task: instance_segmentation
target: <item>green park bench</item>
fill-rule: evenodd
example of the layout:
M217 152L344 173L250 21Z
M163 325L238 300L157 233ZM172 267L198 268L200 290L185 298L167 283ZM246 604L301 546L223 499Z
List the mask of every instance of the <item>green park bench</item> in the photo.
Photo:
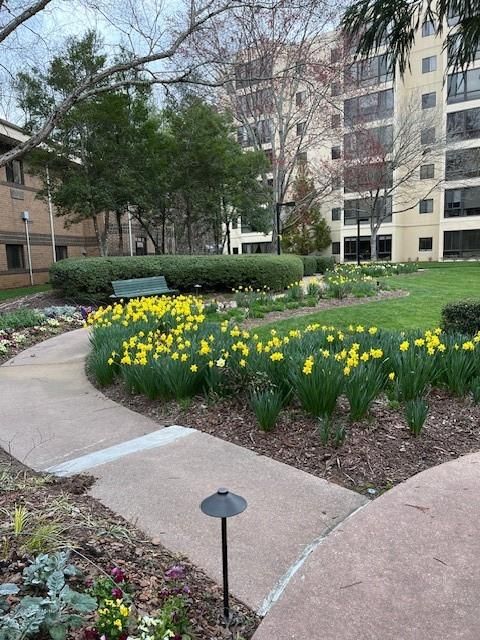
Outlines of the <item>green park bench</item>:
M114 292L110 297L113 298L130 298L145 297L157 295L169 295L178 293L178 290L170 289L167 284L166 280L164 276L151 277L123 280L112 281L112 285Z

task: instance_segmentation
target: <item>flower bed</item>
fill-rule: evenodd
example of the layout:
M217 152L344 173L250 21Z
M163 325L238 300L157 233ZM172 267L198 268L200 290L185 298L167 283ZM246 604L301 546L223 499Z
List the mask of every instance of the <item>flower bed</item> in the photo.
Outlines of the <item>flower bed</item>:
M229 630L221 623L222 589L187 560L170 553L157 542L148 540L141 532L83 492L89 485L85 478L57 479L33 473L0 452L0 507L3 515L0 530L2 542L2 583L0 587L0 637L10 640L80 638L88 640L124 640L128 637L140 640L173 638L179 640L251 639L259 620L246 606L231 597L231 607L236 619Z
M22 350L48 338L70 330L82 327L86 317L92 310L91 308L77 307L68 305L48 307L41 310L22 309L8 313L0 314L0 364L13 357Z
M317 324L310 325L303 332L293 330L282 336L274 330L265 338L225 322L218 324L206 321L202 299L189 296L174 299L152 298L101 308L89 316L88 322L92 329L92 352L89 365L98 384L107 385L119 377L129 391L145 395L148 399L179 400L206 393L214 397L230 396L242 392L246 393L261 428L268 431L274 427L279 415L288 406L298 406L307 414L319 420L320 438L326 443L333 440L339 446L345 438L345 426L335 421L334 416L340 397L348 399L350 421L357 421L365 416L376 398L384 394L392 401L403 404L410 429L416 436L420 433L428 411L424 398L430 387L443 387L458 396L472 395L476 402L480 401L480 333L473 338L457 335L444 335L439 328L425 333L396 333L381 331L375 327L351 326L345 331Z

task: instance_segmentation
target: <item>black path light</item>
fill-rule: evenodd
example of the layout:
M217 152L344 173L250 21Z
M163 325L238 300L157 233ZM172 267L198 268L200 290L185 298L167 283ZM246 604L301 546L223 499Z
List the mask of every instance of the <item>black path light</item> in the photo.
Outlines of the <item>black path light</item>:
M200 506L203 513L212 517L221 518L222 546L223 582L223 610L225 622L228 623L230 619L228 576L227 530L227 518L240 514L247 508L247 501L242 497L231 492L227 489L223 488L219 488L217 492L203 500Z

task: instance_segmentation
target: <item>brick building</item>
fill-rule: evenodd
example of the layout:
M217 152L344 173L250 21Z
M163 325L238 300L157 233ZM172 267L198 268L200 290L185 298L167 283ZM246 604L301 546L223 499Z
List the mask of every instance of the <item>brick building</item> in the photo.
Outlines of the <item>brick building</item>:
M75 224L66 229L62 218L56 217L54 207L36 196L42 186L39 178L28 173L28 156L21 160L16 160L0 168L0 289L5 289L30 285L30 278L26 229L27 223L30 241L32 274L34 285L48 282L48 270L53 261L69 257L98 255L97 243L91 221ZM0 146L2 151L27 139L21 129L12 124L0 119ZM28 212L28 223L24 222L24 212Z

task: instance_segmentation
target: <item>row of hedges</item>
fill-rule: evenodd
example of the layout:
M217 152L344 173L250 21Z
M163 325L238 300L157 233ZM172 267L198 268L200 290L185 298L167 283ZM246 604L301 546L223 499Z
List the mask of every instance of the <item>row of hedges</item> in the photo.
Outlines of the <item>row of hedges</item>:
M304 276L310 276L316 274L324 274L325 272L333 269L335 265L335 261L333 257L318 256L312 255L310 256L302 256L301 258L303 262L304 268Z
M445 331L455 333L463 333L469 335L473 335L480 331L480 301L468 300L446 304L442 310L442 327Z
M170 287L183 291L194 291L194 285L202 285L202 291L227 291L240 286L251 286L255 288L267 287L273 290L284 290L289 284L303 278L303 264L301 259L295 256L253 255L246 256L242 255L234 256L224 255L208 256L170 255L168 256L154 256L66 259L53 264L50 269L50 280L53 287L60 290L66 298L70 298L80 301L97 301L105 299L112 293L111 281L164 275Z

